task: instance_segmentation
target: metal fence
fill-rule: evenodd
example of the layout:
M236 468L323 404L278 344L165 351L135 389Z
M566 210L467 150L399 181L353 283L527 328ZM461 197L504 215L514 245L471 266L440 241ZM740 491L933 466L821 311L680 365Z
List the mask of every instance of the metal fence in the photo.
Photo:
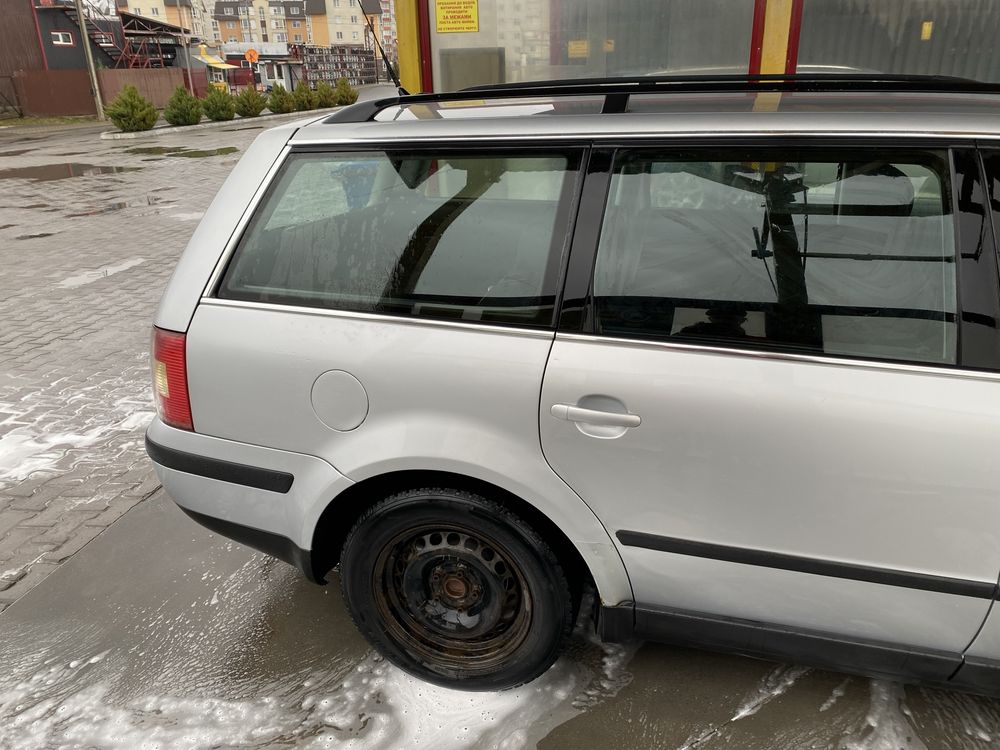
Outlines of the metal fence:
M996 44L1000 30L1000 4L994 0L805 0L799 54L799 63L844 65L872 71L900 74L923 74L956 76L996 82L1000 80L1000 47Z

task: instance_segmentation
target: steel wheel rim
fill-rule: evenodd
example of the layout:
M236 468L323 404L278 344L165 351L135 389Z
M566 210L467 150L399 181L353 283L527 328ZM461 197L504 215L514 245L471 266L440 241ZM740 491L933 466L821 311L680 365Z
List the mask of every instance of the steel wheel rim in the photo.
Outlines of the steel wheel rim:
M425 666L438 672L471 671L486 672L499 668L525 641L531 622L532 598L520 566L507 548L489 536L457 524L439 523L423 525L396 535L379 551L372 580L376 606L390 635Z

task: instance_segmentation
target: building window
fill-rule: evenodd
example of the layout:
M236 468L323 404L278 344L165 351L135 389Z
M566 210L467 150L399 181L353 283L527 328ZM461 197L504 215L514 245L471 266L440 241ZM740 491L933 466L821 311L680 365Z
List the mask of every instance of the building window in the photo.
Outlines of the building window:
M297 20L292 22L292 24L294 28L300 28L301 26L301 22Z
M263 7L259 7L258 10L260 16L263 17L266 15L266 11Z
M249 23L247 19L241 19L241 26L244 30L249 28Z
M283 33L277 33L275 36L277 42L287 42L287 34Z
M355 31L353 32L352 33L352 37L355 41L356 40L359 38L359 32Z
M227 29L231 30L236 28L235 27L235 22L231 21L227 22Z
M142 15L142 11L140 7L135 7L132 12L136 15Z
M159 14L159 9L158 7L154 7L150 9L150 12L152 16L158 16Z
M336 34L336 39L341 40L343 39L343 32L339 31L337 31Z
M219 26L218 21L213 19L211 23L212 25L212 29L214 30L218 30Z
M225 7L224 10L224 14L227 15L234 15L234 9L231 7Z
M333 0L333 3L334 7L340 7L341 5L341 0Z
M277 6L272 6L271 9L272 15L279 15L283 12L282 11L281 7Z
M299 15L301 10L297 7L291 7L290 6L289 11L291 15Z
M279 29L284 28L284 24L283 21L277 19L273 19L275 20L272 20L272 27L275 29Z
M73 34L67 31L52 31L51 34L51 41L54 46L75 46Z
M350 17L350 21L353 25L354 24L358 23L358 17L357 15L353 15Z
M343 22L343 17L339 15L335 15L334 20L335 24L342 24Z
M236 36L234 36L230 35L227 42L234 43L238 42L238 40Z
M300 42L302 41L302 37L301 34L295 34L294 37L295 42Z
M214 42L215 41L221 42L221 34L217 31L216 30L213 34L214 38Z

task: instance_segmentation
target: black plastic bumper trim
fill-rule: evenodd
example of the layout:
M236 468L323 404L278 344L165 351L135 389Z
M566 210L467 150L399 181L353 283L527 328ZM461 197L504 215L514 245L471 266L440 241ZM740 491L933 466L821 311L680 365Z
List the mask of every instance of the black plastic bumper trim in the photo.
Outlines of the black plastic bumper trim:
M997 584L968 580L840 562L674 538L639 532L622 530L615 533L622 545L741 564L772 568L810 574L983 599L994 599L997 595Z
M291 540L283 536L204 514L178 506L187 515L202 526L227 538L269 555L296 567L312 582L321 584L326 583L317 578L313 569L311 551L301 549Z
M154 442L147 436L145 440L146 451L152 461L168 468L187 473L236 484L283 494L289 492L295 477L290 473L256 467L198 455L166 447Z

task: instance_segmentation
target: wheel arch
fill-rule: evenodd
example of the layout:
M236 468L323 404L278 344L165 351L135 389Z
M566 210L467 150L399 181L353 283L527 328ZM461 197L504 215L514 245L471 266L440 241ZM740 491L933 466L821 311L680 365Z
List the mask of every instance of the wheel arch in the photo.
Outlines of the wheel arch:
M397 492L422 487L447 487L487 496L497 501L525 520L551 545L574 588L575 596L588 582L599 590L600 576L596 576L577 545L573 543L560 526L536 506L504 488L485 480L458 473L435 470L414 470L410 469L379 474L357 482L328 503L317 521L312 538L312 564L315 580L322 581L327 573L338 563L346 536L362 513L374 502Z

